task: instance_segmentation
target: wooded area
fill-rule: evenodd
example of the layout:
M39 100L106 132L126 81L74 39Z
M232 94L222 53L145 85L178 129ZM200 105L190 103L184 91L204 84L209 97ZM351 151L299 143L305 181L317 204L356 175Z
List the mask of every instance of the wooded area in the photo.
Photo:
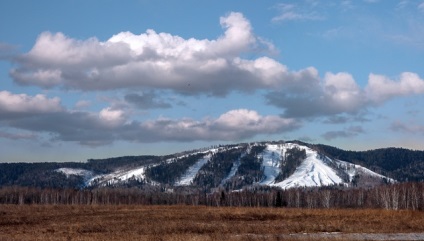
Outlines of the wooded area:
M397 210L401 209L414 210L424 210L424 183L403 183L380 186L368 189L362 188L352 189L345 189L338 187L306 188L301 188L285 190L260 187L246 190L228 192L219 189L212 193L208 193L202 190L166 189L162 187L157 189L144 190L136 188L103 188L78 190L74 189L47 189L24 187L4 187L0 189L0 204L26 204L103 205L187 205L261 207L317 208L376 208Z

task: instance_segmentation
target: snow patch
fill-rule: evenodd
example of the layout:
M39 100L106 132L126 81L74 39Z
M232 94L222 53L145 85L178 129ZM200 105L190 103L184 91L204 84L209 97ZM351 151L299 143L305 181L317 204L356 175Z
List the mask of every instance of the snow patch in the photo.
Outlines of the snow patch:
M93 177L89 180L87 184L90 186L95 184L106 185L115 184L120 182L127 181L132 178L136 180L144 180L145 178L145 172L146 166L142 166L134 169L121 169L111 173L107 174L98 175Z
M67 178L71 176L72 175L81 176L85 178L89 178L94 175L93 174L91 171L83 169L75 168L58 168L60 169L56 169L56 171L61 173L65 174Z

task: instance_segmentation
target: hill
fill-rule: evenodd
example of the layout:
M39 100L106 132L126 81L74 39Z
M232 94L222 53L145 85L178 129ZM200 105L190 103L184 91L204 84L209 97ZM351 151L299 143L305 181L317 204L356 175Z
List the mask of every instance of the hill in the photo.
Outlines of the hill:
M104 159L91 159L83 163L0 163L0 186L28 186L46 188L92 188L104 186L131 187L147 188L152 187L161 187L167 189L181 189L200 188L206 190L221 188L228 190L236 190L252 187L277 187L285 189L300 187L340 186L345 187L358 186L362 187L373 186L388 182L419 181L424 180L424 151L418 151L396 148L389 148L359 152L342 150L335 147L323 145L313 145L297 141L284 142L285 141L272 142L244 143L230 145L222 145L163 156L128 156Z

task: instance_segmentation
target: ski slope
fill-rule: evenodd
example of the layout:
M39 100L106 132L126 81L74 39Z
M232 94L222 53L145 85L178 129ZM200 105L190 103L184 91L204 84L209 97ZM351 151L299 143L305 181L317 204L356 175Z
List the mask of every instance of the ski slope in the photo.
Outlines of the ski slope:
M208 154L201 158L195 163L195 164L190 167L189 168L186 172L175 184L177 186L187 186L192 184L192 182L199 171L210 159L212 155L213 154Z
M345 182L337 175L336 171L326 164L319 156L317 152L305 146L301 146L294 144L292 144L306 151L306 159L298 166L293 174L286 179L280 182L273 184L274 186L278 186L285 189L296 187L303 187L326 186L340 184Z
M361 166L339 160L334 160L321 154L305 145L294 143L274 143L264 143L248 144L246 151L239 157L233 160L233 165L227 175L220 181L221 185L225 185L231 179L236 176L237 180L242 180L246 177L238 176L237 172L241 164L241 158L250 152L253 145L265 145L265 149L260 153L258 153L256 157L262 160L261 165L263 176L261 180L253 184L260 185L278 187L285 189L300 187L314 187L336 185L350 185L355 176L365 176L373 178L377 181L384 178L390 182L396 181L386 177ZM74 168L60 168L55 170L64 174L68 177L72 175L78 175L83 177L87 186L102 186L111 185L128 182L130 180L136 180L145 181L153 185L160 185L160 184L148 178L145 173L146 169L150 166L161 165L160 163L134 167L121 167L110 173L105 174L95 175L92 171ZM174 186L191 186L194 179L204 165L210 161L214 154L235 148L241 148L247 146L239 145L230 147L220 147L205 149L180 155L166 160L165 163L177 162L191 154L204 154L193 165L189 167L179 179L174 184ZM276 179L281 173L281 169L282 161L288 150L293 148L297 148L305 150L307 156L300 163L289 177L281 181L276 181Z
M144 180L145 178L145 171L146 167L144 166L143 166L131 169L119 169L111 173L107 174L97 175L91 178L87 183L88 186L94 185L95 183L102 186L114 184L121 182L127 181L132 178L136 180Z
M335 171L321 160L317 152L307 147L293 143L285 143L283 144L268 144L260 156L263 160L262 165L264 172L264 178L258 183L263 185L276 186L286 189L296 187L305 187L322 186L333 185L343 183L343 180L337 175ZM280 182L275 182L276 177L281 173L281 160L287 150L295 147L306 150L306 159L301 162L300 166L298 166L293 174L286 179Z
M262 167L264 171L264 178L259 183L263 185L270 185L274 183L276 178L280 173L281 158L283 154L287 147L286 147L282 144L269 144L265 149L258 157L263 159L262 163Z

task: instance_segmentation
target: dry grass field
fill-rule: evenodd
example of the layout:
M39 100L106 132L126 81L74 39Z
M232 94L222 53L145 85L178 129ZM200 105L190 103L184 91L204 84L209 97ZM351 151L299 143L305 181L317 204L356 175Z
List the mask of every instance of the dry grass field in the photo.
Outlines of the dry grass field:
M194 240L307 240L314 236L303 237L295 234L312 233L339 232L343 234L362 233L424 233L424 212L416 211L360 210L312 209L258 208L248 208L228 207L224 208L197 206L111 206L23 205L0 205L0 240L168 240L172 241L177 240L185 241ZM318 239L335 240L348 240L339 235L326 237L318 235Z

